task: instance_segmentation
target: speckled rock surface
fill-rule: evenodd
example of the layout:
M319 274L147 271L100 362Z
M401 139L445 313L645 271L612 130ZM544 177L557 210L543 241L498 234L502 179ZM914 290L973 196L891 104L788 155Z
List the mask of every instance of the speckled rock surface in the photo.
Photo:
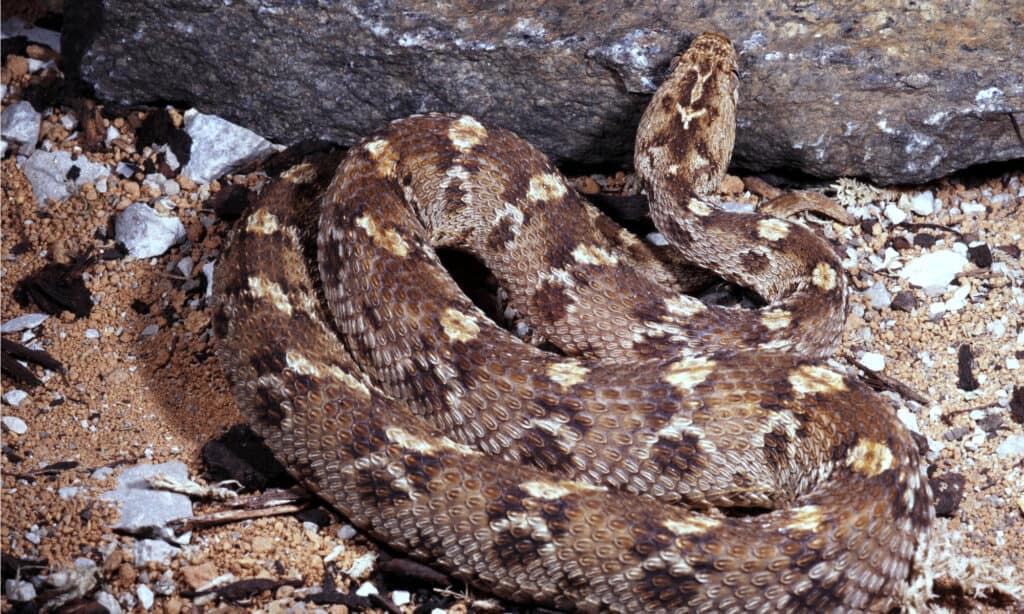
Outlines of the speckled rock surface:
M861 175L882 183L921 182L973 164L1024 157L1024 83L1018 67L1024 64L1023 9L1015 0L977 0L968 8L954 1L919 2L907 9L890 9L888 2L798 3L768 0L753 4L736 0L714 3L594 2L492 3L486 12L467 2L436 3L428 0L294 2L290 0L223 1L219 0L93 0L66 5L64 53L81 55L69 72L81 74L101 98L117 102L184 101L284 143L320 136L348 144L393 118L429 110L467 112L512 129L560 160L614 165L630 158L634 129L644 104L662 78L670 58L702 30L723 30L741 51L741 93L735 163L749 170L793 169L819 176Z

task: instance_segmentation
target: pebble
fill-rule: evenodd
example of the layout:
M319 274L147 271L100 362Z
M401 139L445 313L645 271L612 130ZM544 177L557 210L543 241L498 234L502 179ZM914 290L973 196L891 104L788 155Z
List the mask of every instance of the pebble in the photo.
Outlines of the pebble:
M12 389L3 393L2 397L4 402L14 407L19 406L22 401L29 396L27 392L19 389Z
M337 538L344 540L349 540L353 538L357 535L357 530L352 525L346 524L340 527L337 531Z
M935 198L933 193L929 191L925 191L913 195L910 199L909 206L911 211L916 214L922 216L931 215L934 211Z
M116 488L100 495L100 499L120 504L120 515L113 528L133 530L142 527L152 526L163 527L169 520L192 517L192 506L188 497L178 493L150 489L146 481L148 477L160 474L182 481L188 478L188 470L184 463L175 461L159 464L140 464L124 469L118 478ZM134 542L133 549L135 565L144 565L149 561L168 562L179 549L164 541L155 539L145 539Z
M73 160L71 154L65 151L48 152L37 150L24 161L23 172L31 184L38 203L45 206L47 199L64 200L71 196L68 186L71 181L66 177L73 166L78 168L78 175L73 184L78 188L87 183L95 184L111 173L105 165L89 162L83 155Z
M36 599L36 592L35 588L30 582L21 580L11 579L4 580L4 595L13 602L28 602Z
M66 500L71 499L78 495L81 489L79 487L71 486L67 486L65 487L60 487L58 490L58 496L62 499Z
M193 108L184 113L184 129L192 138L189 163L182 169L182 173L198 183L208 183L247 163L267 156L275 152L276 148L269 141L249 130L216 116L200 113Z
M3 416L0 421L5 429L20 436L28 431L28 427L24 420L14 416ZM4 396L6 397L6 392Z
M138 597L140 605L147 611L151 609L154 603L155 596L153 592L149 587L139 584L136 589L136 594Z
M111 593L101 590L94 593L94 598L98 604L106 608L108 614L121 614L122 610L120 605L116 598Z
M0 325L0 333L12 333L34 328L40 325L49 318L49 315L41 313L31 313L18 316L7 321Z
M996 451L998 456L1002 458L1010 456L1024 456L1024 435L1013 435L1008 437L998 446Z
M101 336L100 331L90 328L85 330L84 335L86 338L93 339L99 339Z
M363 597L368 597L371 595L378 595L379 591L373 583L369 582L364 582L356 591L356 595Z
M20 101L9 105L0 112L0 130L3 136L3 140L17 146L19 154L29 156L35 151L40 131L42 116L26 101Z
M860 363L866 368L875 372L881 372L885 367L886 361L885 356L874 352L865 352L860 359Z
M409 591L400 590L396 590L391 593L391 599L394 604L399 607L409 604L411 601L411 595Z
M886 288L884 281L878 280L870 287L864 291L864 295L868 298L872 308L879 310L889 307L893 300L891 295Z
M967 267L968 262L965 256L949 249L928 253L908 261L899 274L901 278L905 279L912 285L923 288L927 294L934 296L944 293L950 282Z
M884 212L885 217L894 225L897 225L905 221L908 217L906 212L905 212L895 204L890 204L885 207Z
M173 216L161 216L145 203L133 203L118 215L115 224L115 238L123 243L132 257L143 259L162 255L172 246L182 241L186 236L185 228L179 219Z
M369 552L354 560L345 572L351 578L356 579L368 576L376 561L377 557L375 553Z
M973 214L982 213L986 210L985 206L979 203L971 201L961 203L960 208L964 214Z
M909 313L913 311L917 306L917 301L912 291L905 290L898 292L892 300L890 305L894 309Z
M209 299L212 297L213 287L213 275L215 266L213 261L209 261L203 265L201 270L207 282L206 289L206 298Z

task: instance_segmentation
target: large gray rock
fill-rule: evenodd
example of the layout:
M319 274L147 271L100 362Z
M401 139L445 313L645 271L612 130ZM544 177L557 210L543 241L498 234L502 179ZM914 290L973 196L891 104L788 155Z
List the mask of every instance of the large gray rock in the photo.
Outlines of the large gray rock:
M750 170L788 168L820 176L859 175L884 183L924 181L973 164L1024 156L1019 124L1024 123L1024 38L1012 18L1017 0L976 0L968 10L952 0L919 3L911 8L891 9L888 2L824 3L731 0L714 3L597 2L491 3L488 10L468 8L474 3L437 3L432 0L363 0L304 2L285 0L96 0L65 4L65 53L71 56L70 75L80 74L103 99L126 103L160 100L186 102L252 129L277 142L324 137L348 144L391 119L428 110L467 112L512 129L564 162L621 164L631 157L633 132L648 96L662 79L670 58L702 30L724 30L741 53L741 88L735 163Z

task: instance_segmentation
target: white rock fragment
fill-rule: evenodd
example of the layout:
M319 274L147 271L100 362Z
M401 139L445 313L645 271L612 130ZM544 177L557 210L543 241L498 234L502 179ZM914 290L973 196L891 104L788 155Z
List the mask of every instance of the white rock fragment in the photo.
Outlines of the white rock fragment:
M212 297L213 287L213 277L215 265L213 261L209 261L203 265L201 270L207 282L206 289L206 298L209 299Z
M965 214L973 214L982 213L986 211L986 207L979 203L972 201L961 203L960 207L962 212Z
M870 287L864 291L864 295L869 299L870 304L873 309L880 310L888 307L892 302L892 297L885 285L884 281L878 280Z
M249 162L268 156L276 150L270 142L253 132L219 117L200 113L193 108L184 113L184 129L192 138L189 161L181 171L197 183L208 183L230 171Z
M931 215L934 211L935 200L933 192L928 191L914 194L910 199L909 206L911 211L916 214L922 216L926 216Z
M122 161L119 161L115 169L115 171L120 177L125 178L132 178L136 170L131 166Z
M337 535L338 538L344 540L350 540L357 535L357 531L353 525L345 524L338 528Z
M400 590L396 590L391 593L391 599L394 604L399 607L407 605L411 602L411 595L409 591Z
M61 499L68 500L74 498L82 490L78 487L74 486L66 486L58 488L58 495Z
M866 368L875 372L881 372L885 367L886 361L885 356L874 352L865 352L860 359L860 363Z
M151 609L154 603L155 596L152 590L144 584L138 584L136 590L136 594L139 600L140 605L147 611Z
M944 293L948 285L956 276L967 268L968 262L966 257L949 249L928 253L908 261L899 274L901 278L905 279L912 285L923 288L927 294L935 296Z
M123 243L132 257L143 259L161 255L171 247L184 239L186 234L183 224L176 216L162 216L144 203L132 203L116 218L115 229L115 238Z
M35 588L32 583L24 580L9 579L4 581L4 594L10 601L18 603L33 601L37 596Z
M1006 368L1009 370L1016 370L1020 368L1020 364L1019 359L1013 356L1009 356L1006 360Z
M94 594L95 601L106 608L109 614L121 614L122 610L120 604L111 593L104 591L99 591Z
M8 333L19 332L25 330L32 329L40 325L49 318L49 315L41 313L31 313L18 316L7 321L0 325L0 333Z
M9 405L15 407L19 406L21 402L29 396L28 392L18 389L11 389L4 392L2 396L3 401Z
M373 583L369 582L364 582L356 591L356 595L363 597L368 597L371 595L378 595L379 591Z
M18 435L21 435L27 432L28 428L27 424L20 418L13 416L3 416L0 421L5 429ZM5 392L5 397L7 396Z
M3 19L2 26L2 34L3 38L8 38L20 36L25 36L28 41L34 42L49 47L55 51L60 53L61 34L60 32L27 24L21 17L9 17Z
M19 154L29 156L35 151L41 127L41 114L36 111L29 102L21 101L9 105L0 112L0 130L4 141L17 146Z
M107 127L105 135L105 144L109 145L115 140L121 136L120 131L112 124Z
M38 203L42 205L47 204L47 199L60 200L67 199L71 194L71 185L76 189L87 183L96 183L102 178L109 176L110 170L104 165L90 162L83 155L73 160L70 153L64 151L48 152L37 149L24 163L23 171L31 184ZM73 166L78 168L75 180L68 178Z
M73 130L76 126L78 121L75 113L71 111L68 111L61 115L59 120L61 125L65 130L69 132Z
M998 446L996 451L998 456L1002 458L1010 456L1020 456L1024 455L1024 435L1013 435L1008 437L1002 442Z
M968 297L970 290L970 286L964 285L957 288L952 297L945 302L945 311L954 312L959 310L966 306Z
M920 428L917 416L905 407L902 407L897 410L897 418L909 429L915 432L920 432Z
M897 225L903 222L907 219L907 213L905 212L895 204L890 204L885 207L884 212L885 217L894 225Z

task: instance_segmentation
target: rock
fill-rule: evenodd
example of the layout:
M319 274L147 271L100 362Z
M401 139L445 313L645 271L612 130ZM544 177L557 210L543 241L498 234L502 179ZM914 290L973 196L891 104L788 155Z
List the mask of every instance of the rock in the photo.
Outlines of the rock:
M949 472L930 479L929 483L935 498L934 504L936 516L943 518L952 517L959 507L963 497L963 493L966 480L962 474Z
M249 3L182 0L170 8L164 0L98 0L94 3L69 3L63 15L68 78L88 81L100 98L126 104L162 99L185 101L285 144L321 136L347 145L398 117L427 110L466 112L515 131L561 161L623 165L630 159L635 127L647 98L664 76L670 59L704 29L722 29L740 52L740 102L734 163L750 172L785 167L824 177L859 175L879 183L919 183L974 164L1024 156L1010 115L1024 112L1024 92L1017 67L1024 64L1024 46L1012 19L1013 0L977 0L966 13L950 0L915 11L896 11L887 2L794 4L786 1L694 3L569 2L510 3L469 20L461 3L401 0L383 6L375 0L340 3L276 2L273 10L253 10ZM964 32L984 32L963 44ZM202 50L202 70L195 64L197 50ZM240 40L246 41L246 54L237 53Z
M0 421L5 429L18 435L21 435L27 432L28 428L27 424L20 418L13 416L3 416ZM5 392L5 397L8 395Z
M1013 435L1008 437L998 446L996 451L998 456L1002 458L1010 456L1020 456L1024 455L1024 435Z
M147 611L151 609L154 603L155 594L148 586L140 584L136 588L136 594L139 600L139 604Z
M19 154L27 156L31 155L35 150L39 136L41 123L41 114L36 111L29 102L20 101L9 105L0 112L0 130L3 136L3 140L16 146Z
M46 205L48 199L59 200L67 199L71 194L68 188L69 182L79 188L86 183L96 183L102 178L109 176L110 171L106 166L88 161L83 155L74 160L70 153L63 151L47 152L37 149L24 163L23 171L30 183L39 205ZM74 181L69 180L69 176L75 176Z
M876 310L880 310L889 307L893 300L885 285L884 281L878 280L870 287L864 291L864 295L869 299L871 307Z
M909 313L913 311L917 306L917 301L912 291L904 290L899 292L892 299L890 306L894 309Z
M2 396L4 402L14 407L19 406L22 401L29 396L27 392L19 389L11 389L4 392Z
M884 369L886 361L883 355L873 352L866 352L861 356L860 361L861 365L870 370L878 373Z
M894 204L890 204L885 207L883 212L885 216L890 222L893 225L899 225L907 219L907 213Z
M161 464L141 464L124 469L118 478L116 489L100 494L100 499L118 502L121 508L119 520L114 524L114 528L133 530L143 527L163 527L169 520L192 517L191 502L187 496L178 493L149 489L146 478L158 474L163 474L175 479L184 480L188 477L187 468L184 463L175 461ZM149 561L167 562L178 549L165 541L154 539L137 540L132 549L136 565L143 565Z
M246 163L266 157L276 150L270 142L253 132L214 115L206 115L192 109L185 113L185 130L192 139L189 161L181 171L196 183L207 183Z
M36 598L36 590L32 583L24 580L8 579L4 581L4 595L13 602L20 603L32 601Z
M112 594L105 591L97 591L94 596L95 601L107 609L108 614L121 614L122 610L120 604Z
M115 238L123 243L131 256L142 259L161 255L171 247L184 239L186 234L183 224L176 216L161 216L145 203L133 203L118 215L115 224Z
M935 201L934 194L929 191L914 194L910 199L909 206L912 212L918 215L923 216L931 215L934 211L934 205Z
M956 275L964 271L968 264L967 258L952 250L941 250L922 255L907 262L898 275L914 286L920 287L930 294L943 292Z
M49 318L49 315L41 313L28 313L8 320L0 326L0 333L9 333L18 332L34 328L40 325Z

